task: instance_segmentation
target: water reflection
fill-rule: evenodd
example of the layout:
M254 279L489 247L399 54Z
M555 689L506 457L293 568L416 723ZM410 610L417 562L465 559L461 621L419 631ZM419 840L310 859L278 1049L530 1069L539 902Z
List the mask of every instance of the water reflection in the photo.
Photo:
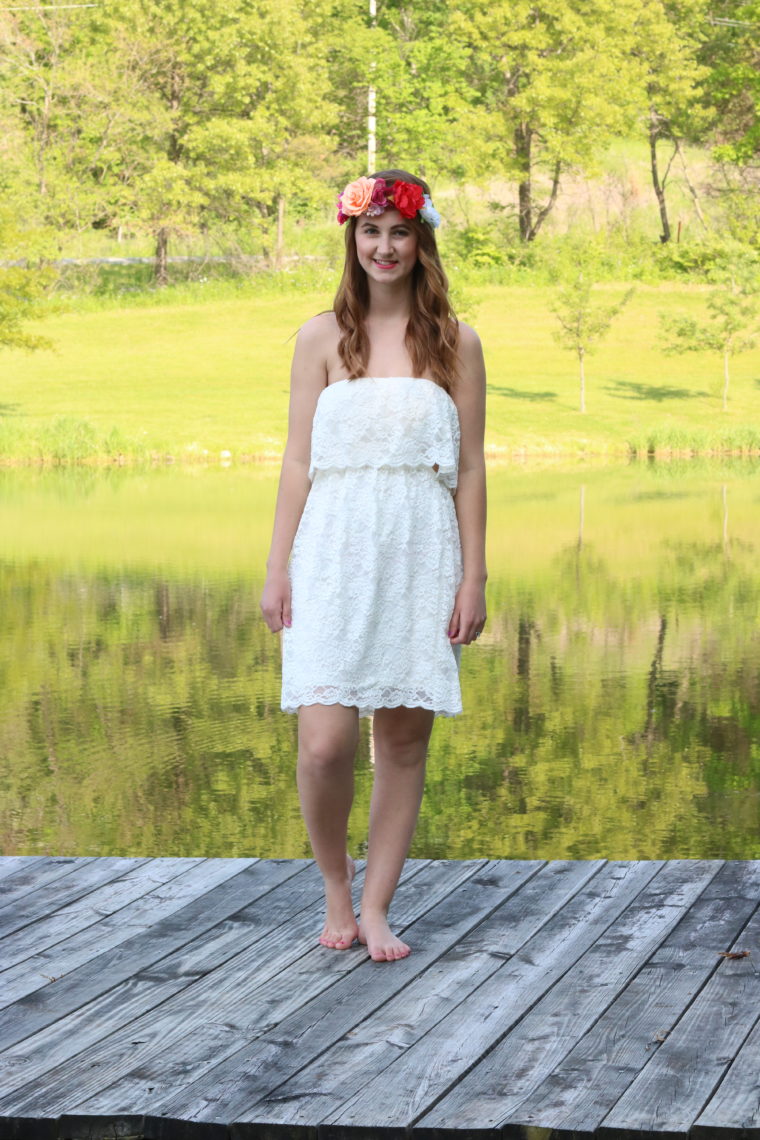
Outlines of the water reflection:
M701 464L565 471L509 469L489 474L489 621L482 639L461 655L465 716L435 723L425 803L413 855L584 858L760 857L760 575L756 553L758 482L754 466ZM0 479L0 750L2 767L1 852L299 857L309 854L293 784L297 722L279 710L280 644L260 620L258 602L278 477L273 470L102 472L80 470L3 472ZM353 831L366 834L372 756L368 722L363 721Z

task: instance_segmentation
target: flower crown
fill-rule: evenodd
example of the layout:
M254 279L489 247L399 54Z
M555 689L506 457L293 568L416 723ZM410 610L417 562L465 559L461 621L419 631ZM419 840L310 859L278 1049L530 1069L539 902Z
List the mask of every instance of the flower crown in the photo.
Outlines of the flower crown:
M415 183L396 180L390 185L382 178L373 178L361 177L347 185L339 196L337 219L342 226L349 217L362 215L375 216L382 214L386 208L395 208L404 217L410 219L418 215L433 228L440 226L441 216L433 206L430 196L424 193L421 186Z

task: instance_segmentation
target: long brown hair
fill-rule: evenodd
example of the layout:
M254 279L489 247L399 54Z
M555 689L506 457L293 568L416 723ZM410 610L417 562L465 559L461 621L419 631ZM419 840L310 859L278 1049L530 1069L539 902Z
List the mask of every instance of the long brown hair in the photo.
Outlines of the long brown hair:
M417 216L407 220L417 237L417 261L412 272L411 311L404 340L417 377L430 377L450 394L457 374L459 332L458 323L448 298L448 280L440 260L433 228ZM369 290L367 276L358 259L355 236L357 217L351 216L346 223L345 243L346 253L343 272L333 306L341 334L337 350L351 380L365 375L369 357L369 341L365 322L369 308ZM384 179L390 186L397 180L418 184L427 195L431 192L425 181L403 170L394 169L376 172L370 177Z

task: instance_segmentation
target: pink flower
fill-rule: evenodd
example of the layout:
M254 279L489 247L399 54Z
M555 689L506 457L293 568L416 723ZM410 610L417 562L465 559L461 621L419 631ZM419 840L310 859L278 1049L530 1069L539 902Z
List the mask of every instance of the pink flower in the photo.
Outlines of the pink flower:
M366 213L370 216L376 216L383 213L388 204L387 199L387 185L384 179L376 179L372 194L370 203L367 208Z
M340 209L345 216L357 216L365 213L372 200L376 180L362 177L348 184L342 193Z

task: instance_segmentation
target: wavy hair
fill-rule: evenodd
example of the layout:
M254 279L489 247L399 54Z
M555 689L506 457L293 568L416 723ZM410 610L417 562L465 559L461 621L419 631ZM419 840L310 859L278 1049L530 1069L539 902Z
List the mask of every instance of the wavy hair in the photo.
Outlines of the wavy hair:
M440 260L433 228L417 216L407 221L417 236L417 261L412 272L411 309L404 340L417 377L430 377L450 394L458 373L459 326L448 296L448 280ZM369 290L367 276L358 259L355 236L357 217L351 216L346 223L345 242L346 253L343 272L333 305L340 332L338 350L349 380L366 375L369 356L369 340L365 323L369 308ZM390 184L397 180L415 183L427 194L431 192L426 182L404 170L392 169L377 172L370 177L381 178Z

